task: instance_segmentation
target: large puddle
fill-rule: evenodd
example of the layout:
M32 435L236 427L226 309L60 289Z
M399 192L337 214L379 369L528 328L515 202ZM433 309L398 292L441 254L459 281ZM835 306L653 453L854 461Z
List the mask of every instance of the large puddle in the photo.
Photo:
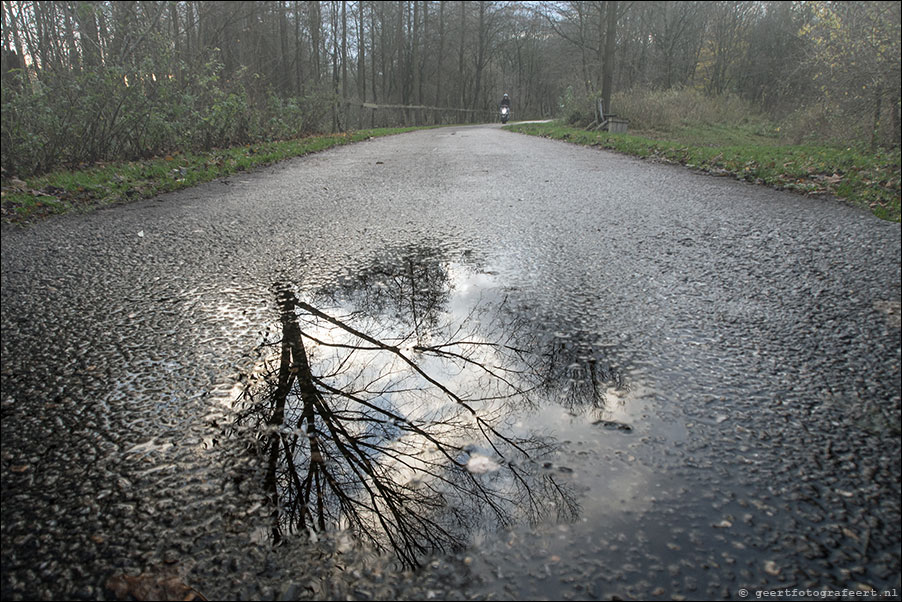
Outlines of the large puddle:
M613 366L602 345L537 321L526 300L490 270L464 258L449 260L427 249L409 248L326 287L310 290L286 278L272 285L272 301L280 319L267 325L252 370L243 378L232 405L228 444L242 449L249 467L247 480L256 487L267 518L252 538L260 544L279 545L288 538L316 541L327 533L338 533L394 556L403 566L414 567L436 553L464 550L503 530L544 525L564 526L639 509L648 496L649 474L637 464L630 444L646 430L643 388Z

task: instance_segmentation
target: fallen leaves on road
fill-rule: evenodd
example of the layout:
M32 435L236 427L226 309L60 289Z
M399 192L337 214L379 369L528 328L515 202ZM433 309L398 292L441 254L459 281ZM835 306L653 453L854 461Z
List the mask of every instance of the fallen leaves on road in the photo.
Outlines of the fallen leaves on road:
M135 576L122 574L113 576L106 580L105 587L119 600L136 600L140 601L155 600L178 600L186 602L207 600L204 596L189 586L183 583L178 576L163 572L164 573L145 573Z

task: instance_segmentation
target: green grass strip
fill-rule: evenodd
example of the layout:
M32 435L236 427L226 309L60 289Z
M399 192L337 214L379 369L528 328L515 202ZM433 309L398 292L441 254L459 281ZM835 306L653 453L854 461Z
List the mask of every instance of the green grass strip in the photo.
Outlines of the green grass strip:
M87 211L114 203L152 197L158 194L182 189L240 172L271 164L286 159L376 137L403 133L424 128L410 127L406 128L381 128L331 135L314 136L285 141L259 143L225 149L194 153L184 152L146 160L99 164L78 169L56 171L24 181L13 178L2 180L2 221L10 223L30 223L50 215L76 211Z
M832 195L869 209L881 219L900 222L900 153L899 149L870 151L853 148L838 148L810 145L761 144L759 139L740 145L736 137L731 137L727 146L688 144L676 133L669 139L652 139L636 135L586 131L553 123L510 124L504 128L511 131L612 150L630 155L675 163L716 175L726 175L760 184L810 195ZM690 138L697 139L699 134L693 131Z

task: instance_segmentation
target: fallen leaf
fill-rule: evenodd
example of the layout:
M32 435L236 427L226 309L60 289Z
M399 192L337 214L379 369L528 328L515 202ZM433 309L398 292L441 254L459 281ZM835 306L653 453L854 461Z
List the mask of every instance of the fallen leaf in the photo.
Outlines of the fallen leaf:
M169 574L142 573L136 576L132 576L123 574L110 577L105 584L106 588L119 600L136 600L140 601L155 600L178 600L186 602L207 600L204 596L189 586L185 584L176 576Z

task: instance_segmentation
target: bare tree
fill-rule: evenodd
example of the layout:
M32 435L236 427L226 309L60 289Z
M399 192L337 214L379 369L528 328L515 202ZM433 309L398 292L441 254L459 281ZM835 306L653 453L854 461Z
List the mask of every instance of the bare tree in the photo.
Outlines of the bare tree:
M260 380L251 383L239 401L232 431L261 462L263 488L272 508L271 535L275 544L290 534L321 531L343 525L378 549L393 552L405 565L416 566L426 553L462 548L469 530L487 522L504 527L518 520L537 521L551 510L564 520L572 520L579 510L566 486L535 462L554 449L554 441L534 436L514 436L504 431L505 402L521 402L537 385L523 371L523 351L502 342L484 341L459 325L442 321L448 295L447 272L438 264L418 260L424 255L410 255L399 270L376 264L362 279L382 278L388 286L371 288L361 285L354 289L355 309L341 317L299 300L287 284L276 287L281 319L278 361ZM321 292L322 301L347 296L347 289ZM455 387L443 382L441 364L455 375ZM469 373L471 385L461 390L461 371ZM382 335L362 331L362 325Z
M422 110L409 107L429 104L452 109L432 119L484 119L502 92L513 90L518 116L549 115L574 102L589 106L567 113L581 119L600 96L609 112L614 90L691 86L713 96L736 93L779 119L792 110L800 132L815 132L841 122L845 133L874 145L900 142L899 4L885 1L780 3L738 0L703 2L688 0L636 2L502 2L490 0L351 2L344 0L201 2L193 0L46 0L3 0L2 73L4 84L3 168L25 176L67 163L136 158L188 148L208 148L349 127L349 121L338 108L371 101L391 110L370 112L370 126L422 122Z
M751 2L731 0L710 3L707 7L709 11L708 28L706 91L710 94L717 95L724 93L733 83L733 71L743 58L743 52L748 40L748 32L753 24L758 18L759 5Z
M843 112L846 119L853 123L865 115L869 117L865 132L872 147L878 144L887 103L890 107L891 134L885 137L898 145L900 141L900 63L900 6L898 2L825 3L815 4L816 18L805 32L813 40L807 65L820 74L822 98L829 112ZM888 96L890 103L884 102Z

